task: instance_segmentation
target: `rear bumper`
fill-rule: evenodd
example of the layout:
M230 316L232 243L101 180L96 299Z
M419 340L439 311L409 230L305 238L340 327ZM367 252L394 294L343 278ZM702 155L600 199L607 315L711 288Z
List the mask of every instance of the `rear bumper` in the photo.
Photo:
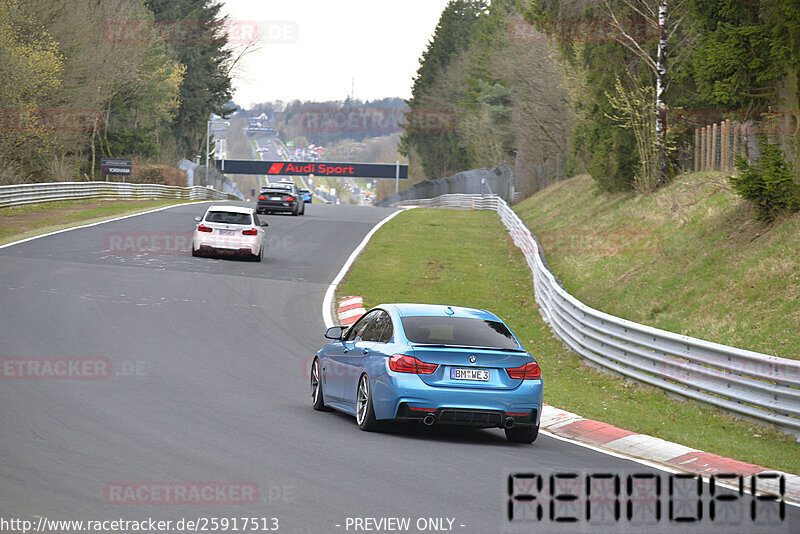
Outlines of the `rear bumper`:
M433 415L437 424L446 424L464 426L476 428L502 428L510 419L515 426L538 424L540 410L534 409L524 413L509 413L501 411L455 408L446 407L433 410L422 409L403 403L398 409L396 420L415 421L421 421L429 414Z
M298 205L296 202L280 202L276 201L272 202L263 202L259 201L257 205L257 211L259 213L268 211L275 212L291 212L295 210Z
M235 249L214 247L207 245L201 245L197 250L200 254L217 255L241 255L246 256L257 255L258 252L253 250L252 248L247 248Z
M260 254L260 244L258 238L246 236L234 238L227 238L215 235L196 232L193 241L193 248L201 254L254 255Z
M437 422L482 427L500 427L508 417L512 417L516 424L538 424L541 411L543 395L542 380L525 380L515 389L492 389L433 387L426 384L416 375L412 374L390 372L372 380L373 404L377 419L421 419L430 412L435 415Z

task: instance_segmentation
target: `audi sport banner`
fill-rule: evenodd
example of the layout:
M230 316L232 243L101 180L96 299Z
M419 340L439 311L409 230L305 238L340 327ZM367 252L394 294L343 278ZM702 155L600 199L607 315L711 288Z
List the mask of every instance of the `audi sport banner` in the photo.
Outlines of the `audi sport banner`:
M241 160L215 160L217 168L229 174L279 175L286 176L309 176L307 175L334 177L375 178L396 178L397 165L393 164L313 162L273 161ZM399 169L399 179L408 179L408 165L400 164Z

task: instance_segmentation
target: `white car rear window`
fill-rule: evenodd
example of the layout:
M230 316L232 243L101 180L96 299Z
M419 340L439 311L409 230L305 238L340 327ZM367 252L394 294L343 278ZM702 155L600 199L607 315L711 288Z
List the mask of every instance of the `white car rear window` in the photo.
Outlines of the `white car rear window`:
M220 211L211 211L206 214L205 222L210 222L226 224L253 225L253 220L251 214L247 213Z

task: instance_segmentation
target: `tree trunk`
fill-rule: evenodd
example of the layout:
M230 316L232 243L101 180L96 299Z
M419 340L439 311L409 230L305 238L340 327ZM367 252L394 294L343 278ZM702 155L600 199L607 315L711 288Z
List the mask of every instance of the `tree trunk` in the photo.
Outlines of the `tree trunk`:
M667 125L666 112L666 106L664 100L667 54L666 32L667 20L667 8L668 0L659 0L658 14L659 30L659 39L656 66L656 108L657 113L656 128L657 156L658 183L662 185L668 182L668 168L666 138Z
M94 181L95 175L96 153L95 140L97 129L97 119L96 116L93 123L92 134L91 148L92 152L91 175L91 181Z

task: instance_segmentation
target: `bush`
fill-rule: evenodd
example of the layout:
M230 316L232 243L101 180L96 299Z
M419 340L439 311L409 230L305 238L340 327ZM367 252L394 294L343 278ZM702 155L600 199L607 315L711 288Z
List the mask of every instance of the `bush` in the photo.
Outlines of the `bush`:
M750 164L742 155L736 155L736 165L741 174L729 177L735 192L755 205L757 214L760 219L766 221L771 221L782 214L795 212L800 210L800 185L794 175L792 167L785 159L782 151L776 144L762 143L762 154L760 160Z
M186 173L179 169L165 165L145 164L134 164L132 176L128 181L139 183L151 183L178 186L186 186L187 182Z

